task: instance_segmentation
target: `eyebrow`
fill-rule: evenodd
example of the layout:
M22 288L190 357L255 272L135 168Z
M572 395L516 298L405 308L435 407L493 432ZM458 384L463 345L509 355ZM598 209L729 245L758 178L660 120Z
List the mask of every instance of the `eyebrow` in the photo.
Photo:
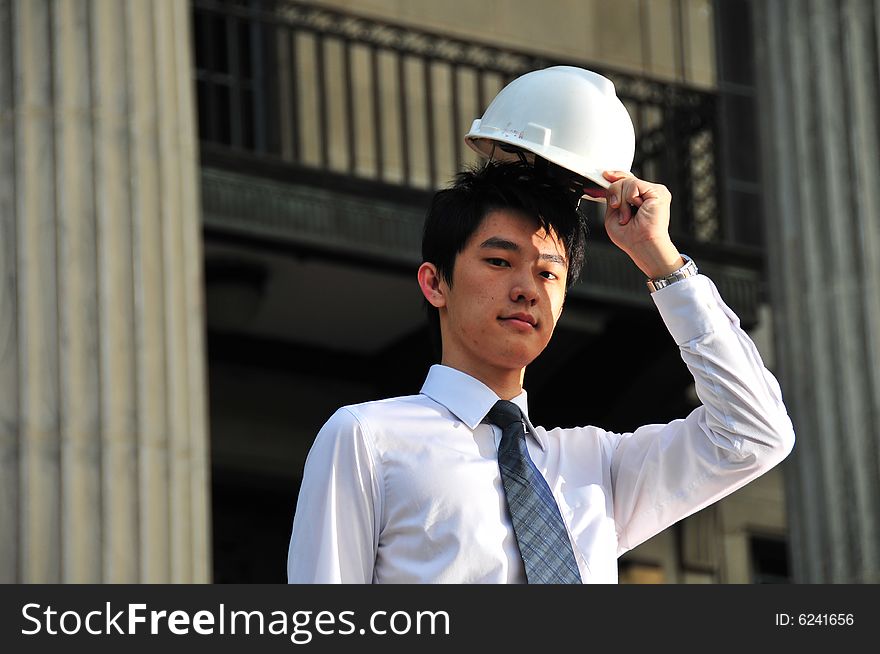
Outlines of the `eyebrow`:
M491 237L481 243L480 248L489 249L500 249L519 253L521 249L519 245L511 241L498 237ZM567 266L566 259L558 254L540 253L539 259L544 260L564 266Z

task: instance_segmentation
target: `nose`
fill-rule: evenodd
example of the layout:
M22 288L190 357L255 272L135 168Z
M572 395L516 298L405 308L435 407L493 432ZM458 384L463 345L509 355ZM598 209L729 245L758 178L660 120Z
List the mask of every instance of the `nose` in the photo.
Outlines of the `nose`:
M538 292L537 285L533 277L529 273L517 279L515 284L511 287L510 294L511 299L517 303L524 301L531 307L537 302L538 296Z

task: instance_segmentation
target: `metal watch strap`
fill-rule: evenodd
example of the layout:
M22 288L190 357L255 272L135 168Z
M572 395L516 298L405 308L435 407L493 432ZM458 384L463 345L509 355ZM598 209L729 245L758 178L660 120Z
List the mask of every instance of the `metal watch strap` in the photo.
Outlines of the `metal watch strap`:
M655 279L648 279L646 283L649 289L652 293L665 287L671 284L696 275L698 272L698 268L691 258L683 254L681 256L685 262L683 266L675 271L664 277Z

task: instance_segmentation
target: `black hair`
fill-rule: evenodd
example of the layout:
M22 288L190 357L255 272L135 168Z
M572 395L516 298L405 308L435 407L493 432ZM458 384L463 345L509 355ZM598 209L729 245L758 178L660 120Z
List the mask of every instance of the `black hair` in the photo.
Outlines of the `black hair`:
M435 193L425 219L422 244L422 260L436 265L439 277L451 287L455 260L489 212L500 210L513 211L535 219L547 233L553 232L565 249L567 261L566 290L577 281L584 261L587 236L586 216L577 208L581 192L574 192L564 183L531 164L520 162L489 162L488 164L471 167L457 174L451 186ZM441 349L439 311L425 299L434 350L439 356Z

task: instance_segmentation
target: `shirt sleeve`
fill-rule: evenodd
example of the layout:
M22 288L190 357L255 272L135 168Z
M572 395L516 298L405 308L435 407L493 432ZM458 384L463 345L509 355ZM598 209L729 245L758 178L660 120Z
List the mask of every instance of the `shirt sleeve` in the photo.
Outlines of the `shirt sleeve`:
M306 460L302 482L297 503L288 555L288 583L371 583L378 541L379 491L377 460L365 429L351 410L344 407L336 412L320 430Z
M719 500L775 466L789 454L794 444L794 432L776 379L764 365L754 343L740 327L739 319L720 297L713 282L700 274L651 294L692 375L702 405L685 418L663 425L645 425L632 433L617 435L611 461L614 512L620 555L678 521Z

